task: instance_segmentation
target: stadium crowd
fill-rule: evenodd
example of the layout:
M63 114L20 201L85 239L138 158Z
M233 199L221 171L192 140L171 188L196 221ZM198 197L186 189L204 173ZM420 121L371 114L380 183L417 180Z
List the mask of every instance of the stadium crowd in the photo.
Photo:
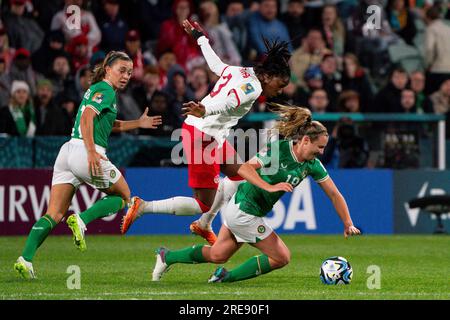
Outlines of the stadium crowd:
M262 59L265 50L263 38L290 41L292 77L278 100L310 108L313 112L434 113L448 115L450 110L450 2L431 0L338 0L330 1L282 0L239 1L217 0L176 0L172 1L142 0L125 1L117 0L10 0L1 2L0 49L0 132L15 136L56 135L70 135L76 113L84 93L88 89L90 76L94 66L111 50L124 50L134 61L133 77L126 90L118 94L118 118L124 120L137 119L148 105L150 115L162 115L164 124L156 130L141 130L133 133L157 136L170 136L173 130L180 127L184 119L181 114L182 103L192 100L200 100L210 92L217 78L208 68L197 44L182 28L181 22L187 18L199 21L206 31L214 50L224 62L233 65L252 66ZM67 22L73 12L66 9L71 5L82 7L80 28L70 29ZM376 4L380 10L379 28L370 28L374 15L366 8ZM261 97L254 107L254 113L267 111L265 98ZM336 127L329 131L335 139L340 131ZM353 144L365 144L353 139Z

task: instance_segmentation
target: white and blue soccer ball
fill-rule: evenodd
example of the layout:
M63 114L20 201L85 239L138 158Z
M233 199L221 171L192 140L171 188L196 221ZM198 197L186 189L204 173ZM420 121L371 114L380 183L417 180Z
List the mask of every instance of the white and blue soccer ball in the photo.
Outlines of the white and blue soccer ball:
M352 279L353 271L351 266L349 262L344 258L339 256L335 256L326 259L322 264L320 272L320 277L323 283L329 285L346 284L350 284Z

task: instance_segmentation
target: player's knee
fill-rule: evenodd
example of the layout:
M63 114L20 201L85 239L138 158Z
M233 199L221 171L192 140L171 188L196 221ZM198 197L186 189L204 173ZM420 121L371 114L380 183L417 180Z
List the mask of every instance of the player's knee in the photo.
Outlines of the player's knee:
M274 268L281 268L285 266L290 263L291 257L291 255L289 251L286 252L280 255L275 258L271 258L274 262Z
M227 256L223 253L216 250L211 250L210 255L211 262L218 264L223 264L227 262L229 258L228 256Z

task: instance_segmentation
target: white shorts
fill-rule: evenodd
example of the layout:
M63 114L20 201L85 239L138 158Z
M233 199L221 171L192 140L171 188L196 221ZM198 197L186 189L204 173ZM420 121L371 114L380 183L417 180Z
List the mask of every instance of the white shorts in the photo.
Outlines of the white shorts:
M70 183L77 189L83 182L97 189L107 189L118 181L122 175L120 171L108 160L100 160L100 163L102 172L101 176L91 176L87 158L87 152L83 140L79 139L71 139L62 146L55 162L52 180L52 185ZM95 145L96 151L106 157L105 148Z
M243 212L235 202L235 196L233 196L222 212L222 215L224 220L224 224L233 234L238 242L255 243L268 237L273 232L272 228L268 225L262 217L255 216Z

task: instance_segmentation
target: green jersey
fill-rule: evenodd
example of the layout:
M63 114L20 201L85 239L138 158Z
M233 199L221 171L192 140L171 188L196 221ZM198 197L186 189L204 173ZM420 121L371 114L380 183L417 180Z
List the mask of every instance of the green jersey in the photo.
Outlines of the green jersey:
M325 181L329 177L327 172L320 160L316 159L309 161L299 162L296 157L293 150L293 141L284 140L280 140L269 144L265 150L259 152L256 157L262 167L256 170L263 180L272 185L283 182L290 183L294 188L309 175L318 183ZM248 182L244 182L239 186L235 196L235 203L239 205L240 209L246 213L256 216L262 217L267 215L272 209L274 205L283 195L285 191L273 192L268 192ZM265 174L261 172L262 168L274 165L272 162L279 158L278 169L274 174ZM275 144L275 149L270 147Z
M94 110L98 115L94 118L94 130L93 128L94 143L107 149L108 139L117 116L116 101L116 94L111 85L104 81L100 81L91 86L86 92L80 105L72 132L72 138L82 139L81 127L80 126L82 113L88 106Z

